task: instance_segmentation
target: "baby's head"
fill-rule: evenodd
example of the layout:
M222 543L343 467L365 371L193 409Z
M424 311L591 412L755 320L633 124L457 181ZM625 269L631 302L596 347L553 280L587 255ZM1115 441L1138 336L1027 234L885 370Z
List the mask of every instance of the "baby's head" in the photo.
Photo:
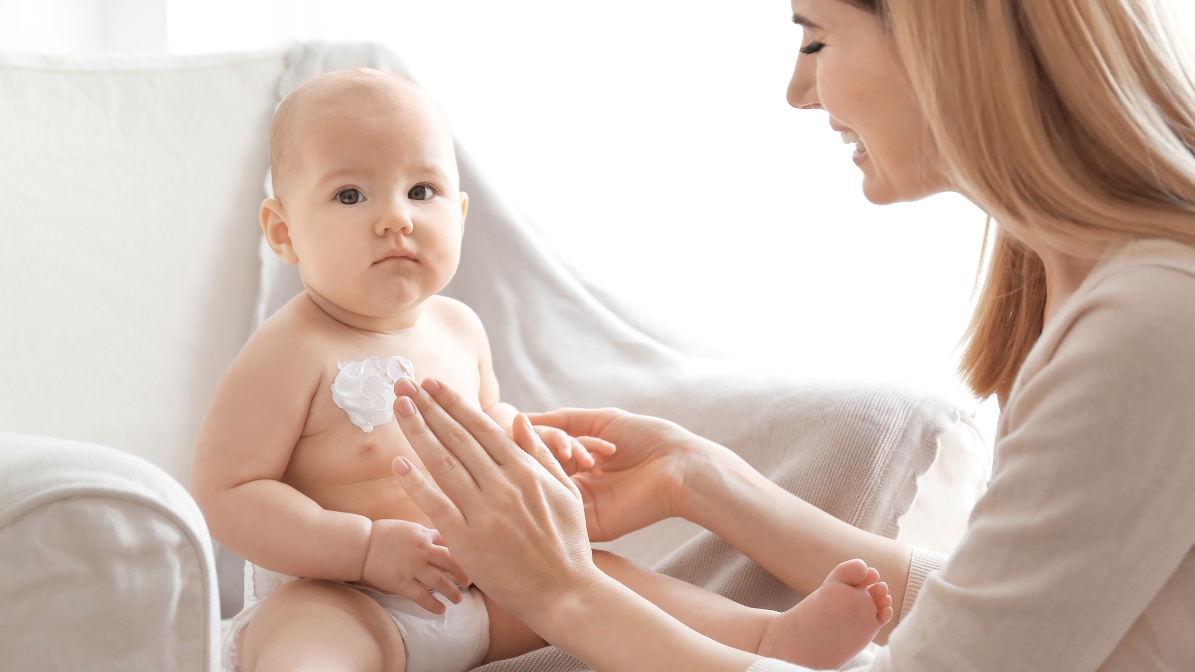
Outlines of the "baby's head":
M444 116L434 101L411 81L374 70L358 69L327 73L297 88L278 108L269 135L274 196L262 203L261 223L272 248L286 263L297 264L309 295L334 317L384 319L417 317L421 302L447 285L457 267L468 196L461 192L451 132Z
M286 97L274 115L269 137L272 180L275 196L281 200L280 188L285 189L291 168L300 167L315 157L304 156L303 148L312 142L337 141L336 134L344 131L344 124L386 124L406 122L405 131L435 138L444 142L450 155L454 179L456 169L450 128L445 117L433 99L414 83L404 78L372 69L357 68L326 73L308 81Z

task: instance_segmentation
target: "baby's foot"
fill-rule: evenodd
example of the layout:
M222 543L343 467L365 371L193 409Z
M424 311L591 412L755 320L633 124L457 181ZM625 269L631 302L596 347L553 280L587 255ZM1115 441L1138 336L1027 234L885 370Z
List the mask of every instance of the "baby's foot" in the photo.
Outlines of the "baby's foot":
M879 582L879 573L858 558L840 564L831 572L820 587L791 609L777 615L768 626L756 653L817 669L837 669L865 648L893 615L892 600L886 584Z

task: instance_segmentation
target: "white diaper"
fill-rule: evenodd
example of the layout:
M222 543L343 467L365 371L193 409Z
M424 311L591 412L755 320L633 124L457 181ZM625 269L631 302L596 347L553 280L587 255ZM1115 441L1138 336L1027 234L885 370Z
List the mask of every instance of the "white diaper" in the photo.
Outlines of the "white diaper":
M436 591L432 594L447 607L443 615L433 615L407 598L353 585L378 603L394 621L403 639L407 652L407 672L465 672L480 664L489 647L489 625L488 616L481 593L474 586L462 591L462 603L454 604ZM236 649L237 636L249 621L262 600L275 589L297 578L261 568L245 562L245 605L232 620L222 645L222 669L226 672L240 672Z

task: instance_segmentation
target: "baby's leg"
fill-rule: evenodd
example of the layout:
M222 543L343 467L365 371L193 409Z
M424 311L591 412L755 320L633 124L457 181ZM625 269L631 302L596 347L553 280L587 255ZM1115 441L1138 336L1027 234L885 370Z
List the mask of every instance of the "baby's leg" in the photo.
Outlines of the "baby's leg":
M489 647L482 664L514 657L546 646L547 642L533 631L520 620L499 605L482 592L489 619Z
M278 588L265 599L240 635L237 648L240 667L243 672L308 669L373 672L382 670L404 672L406 665L405 648L397 627L379 604L360 591L350 587L323 581L300 579Z
M839 565L819 588L790 610L782 613L748 607L694 585L644 569L621 557L602 551L594 551L593 557L599 568L693 629L728 646L821 669L839 667L864 648L892 616L891 601L886 585L878 582L878 573L856 559Z

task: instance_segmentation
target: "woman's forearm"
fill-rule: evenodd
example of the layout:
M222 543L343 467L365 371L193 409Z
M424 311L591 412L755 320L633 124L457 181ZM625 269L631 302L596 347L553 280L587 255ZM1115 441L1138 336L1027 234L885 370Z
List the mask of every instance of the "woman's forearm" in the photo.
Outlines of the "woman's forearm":
M852 558L860 558L877 569L888 586L899 615L906 589L912 549L903 543L859 529L830 515L771 482L729 449L711 444L701 455L706 462L692 469L687 469L679 515L717 534L778 578L802 594L808 594L818 587L837 564ZM895 617L876 639L882 643L896 623Z
M523 616L524 620L550 643L576 656L594 668L606 672L672 672L676 670L695 672L744 672L761 657L725 646L690 629L617 581L603 575L585 589L564 593L543 611Z

